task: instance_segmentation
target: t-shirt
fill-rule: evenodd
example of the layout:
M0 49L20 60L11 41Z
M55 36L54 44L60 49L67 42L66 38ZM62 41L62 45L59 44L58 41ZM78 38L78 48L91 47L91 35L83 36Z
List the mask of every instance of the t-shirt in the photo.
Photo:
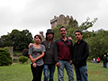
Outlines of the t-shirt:
M31 55L32 55L33 59L36 58L42 54L42 52L45 52L45 46L41 44L40 43L40 48L35 48L33 44L33 46L29 48L29 50L28 54ZM42 57L41 59L40 59L35 62L37 65L38 66L40 66L44 64L43 59ZM32 62L31 63L32 65Z

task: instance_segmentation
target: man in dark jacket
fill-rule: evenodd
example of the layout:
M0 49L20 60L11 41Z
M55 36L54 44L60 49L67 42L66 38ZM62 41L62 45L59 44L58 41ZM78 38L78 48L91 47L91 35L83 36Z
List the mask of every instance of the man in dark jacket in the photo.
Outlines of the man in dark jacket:
M87 66L86 62L87 58L89 55L89 47L87 43L88 42L86 42L81 38L83 37L82 32L78 30L78 31L75 32L75 36L77 40L77 42L75 43L73 51L74 51L73 57L73 61L75 68L77 79L77 81L88 81L87 70Z
M104 55L103 60L103 64L104 68L107 68L107 59L106 55Z

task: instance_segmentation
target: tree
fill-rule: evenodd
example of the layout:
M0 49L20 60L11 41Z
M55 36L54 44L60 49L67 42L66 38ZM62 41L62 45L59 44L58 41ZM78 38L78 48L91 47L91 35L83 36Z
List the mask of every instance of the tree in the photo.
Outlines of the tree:
M33 42L32 34L28 31L30 30L25 29L27 30L20 31L16 29L14 29L14 31L13 29L11 33L8 33L8 35L5 35L1 36L0 41L0 47L13 46L15 52L16 51L21 51L26 48L28 48L28 44L32 42Z
M108 53L108 48L107 50L108 46L108 42L107 44L108 38L107 34L108 36L108 31L102 30L103 29L99 30L96 32L94 33L97 34L93 37L88 38L87 41L89 45L90 53L89 57L92 58L96 57L100 57L102 59L104 54L107 53Z
M12 57L11 56L8 48L0 48L0 66L8 65L12 64Z

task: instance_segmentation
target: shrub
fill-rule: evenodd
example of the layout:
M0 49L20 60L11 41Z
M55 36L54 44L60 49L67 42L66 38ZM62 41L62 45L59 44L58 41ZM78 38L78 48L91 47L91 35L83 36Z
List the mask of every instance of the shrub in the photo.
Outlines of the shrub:
M12 64L12 58L8 48L6 47L4 48L0 48L0 66L8 65Z
M23 63L22 64L28 61L28 57L24 56L21 56L18 58L19 62Z
M28 49L26 48L22 51L22 55L28 57L29 57L28 53Z

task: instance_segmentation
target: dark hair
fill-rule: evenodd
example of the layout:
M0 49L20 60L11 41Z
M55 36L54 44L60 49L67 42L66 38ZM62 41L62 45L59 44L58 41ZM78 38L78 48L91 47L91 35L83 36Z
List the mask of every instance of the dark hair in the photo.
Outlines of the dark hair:
M75 32L75 33L78 32L82 35L82 31L78 30L76 31Z
M66 32L68 30L63 26L59 29L62 30L60 29L65 28Z
M35 40L36 36L38 36L41 41L42 41L41 36L40 35L35 35L34 38Z

